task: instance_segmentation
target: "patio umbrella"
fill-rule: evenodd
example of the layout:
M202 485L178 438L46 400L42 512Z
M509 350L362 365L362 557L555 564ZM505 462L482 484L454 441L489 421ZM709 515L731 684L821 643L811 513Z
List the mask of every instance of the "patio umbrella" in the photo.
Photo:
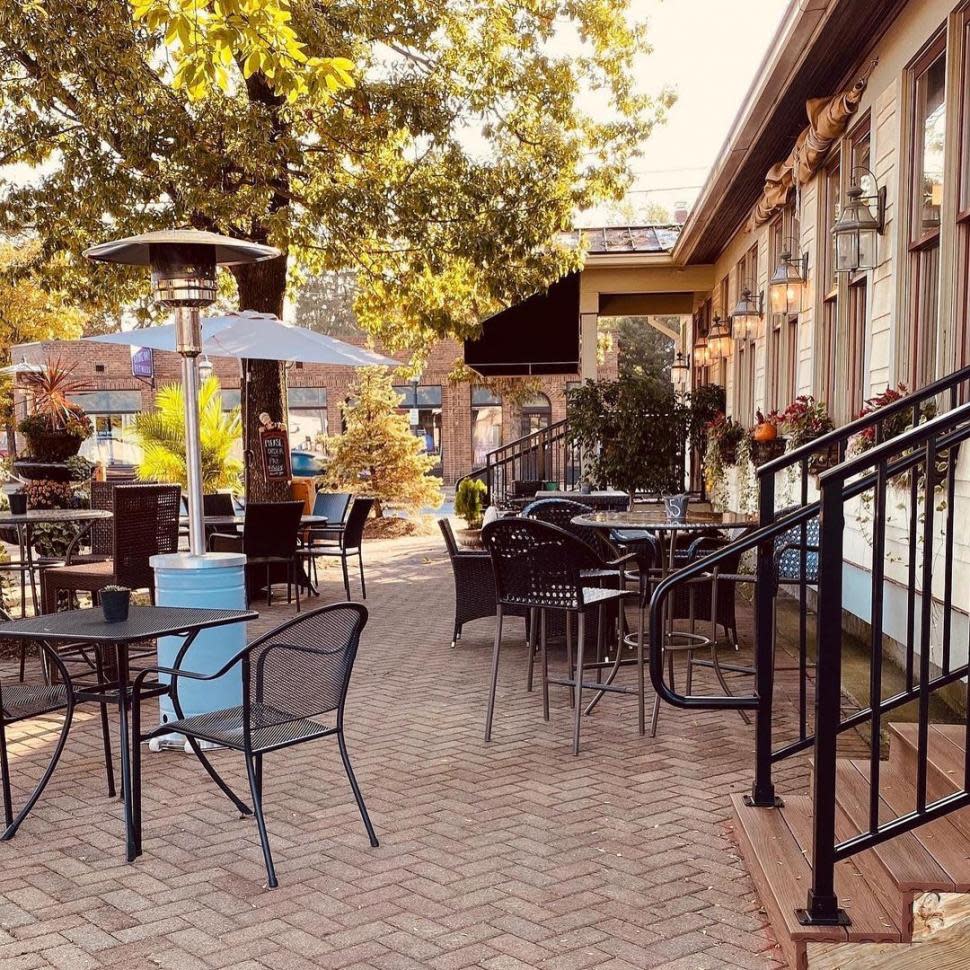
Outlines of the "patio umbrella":
M395 367L401 362L355 345L310 330L285 323L274 315L245 310L204 318L201 323L203 348L207 355L251 359L309 363L357 367L373 365ZM176 350L176 324L168 324L147 328L137 329L85 338L94 342L144 347L172 352ZM247 459L245 470L247 488L250 467ZM246 409L244 401L243 416L245 422ZM249 439L244 429L244 441Z
M203 348L208 355L238 358L324 364L356 367L372 365L399 366L401 362L355 345L300 327L285 323L273 315L248 310L204 318L202 322ZM156 350L174 352L176 348L175 324L150 327L85 338L95 342L149 347Z

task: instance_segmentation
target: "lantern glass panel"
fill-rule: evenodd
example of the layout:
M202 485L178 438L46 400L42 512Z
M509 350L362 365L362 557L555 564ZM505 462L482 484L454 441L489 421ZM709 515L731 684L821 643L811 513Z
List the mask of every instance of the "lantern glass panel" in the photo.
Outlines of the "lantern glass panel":
M859 230L850 230L837 233L835 238L836 248L836 273L852 272L859 268Z
M860 270L866 270L875 269L877 262L877 228L864 228L859 230L858 237L858 258L856 268Z

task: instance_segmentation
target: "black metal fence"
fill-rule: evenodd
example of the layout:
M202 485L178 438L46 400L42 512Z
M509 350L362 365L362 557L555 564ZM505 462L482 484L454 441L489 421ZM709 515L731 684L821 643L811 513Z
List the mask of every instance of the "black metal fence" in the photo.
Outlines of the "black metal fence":
M969 367L759 467L759 528L663 580L653 595L650 619L651 645L661 645L663 606L673 591L696 576L707 574L739 552L756 551L754 691L746 696L678 695L665 683L661 649L651 648L651 676L656 690L668 702L682 707L756 710L756 768L749 804L763 808L778 805L772 777L773 764L800 752L814 748L814 820L813 881L801 919L809 924L845 921L833 886L836 862L970 804L970 760L950 791L932 801L928 793L930 702L933 693L968 677L968 663L953 664L951 645L957 451L970 434L970 405L965 403ZM868 699L861 709L842 714L843 619L847 505L863 502L871 547L868 612L870 623ZM887 821L880 809L880 741L883 716L906 705L914 705L918 725L914 808ZM836 838L837 746L841 733L862 726L869 729L869 819L863 831L841 842ZM788 582L799 602L796 668L797 726L793 737L776 738L771 717L775 698L776 600L781 583ZM903 654L904 680L902 690L887 689L884 673L887 563L890 543L903 549L893 588L905 597L904 630L895 632ZM942 616L942 653L939 665L930 663L934 588L938 589ZM778 476L789 476L795 468L796 505L776 510ZM814 656L810 653L808 621L811 587L817 587ZM813 472L830 453L838 462L818 475L818 500L811 500ZM848 443L862 432L870 448L847 458ZM891 537L886 529L901 510L905 524L893 521ZM814 718L808 700L814 691ZM929 416L943 405L945 414Z

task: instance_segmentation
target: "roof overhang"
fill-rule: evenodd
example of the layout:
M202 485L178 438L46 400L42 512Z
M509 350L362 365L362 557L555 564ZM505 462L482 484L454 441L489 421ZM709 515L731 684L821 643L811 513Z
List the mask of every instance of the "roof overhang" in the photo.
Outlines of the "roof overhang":
M486 377L573 374L578 373L580 364L580 272L573 272L554 283L544 292L535 294L485 320L479 338L464 341L464 361L471 369Z
M768 168L786 157L807 121L805 103L812 98L834 93L860 66L907 0L804 0L789 5L671 255L677 264L711 263L744 222L761 193Z

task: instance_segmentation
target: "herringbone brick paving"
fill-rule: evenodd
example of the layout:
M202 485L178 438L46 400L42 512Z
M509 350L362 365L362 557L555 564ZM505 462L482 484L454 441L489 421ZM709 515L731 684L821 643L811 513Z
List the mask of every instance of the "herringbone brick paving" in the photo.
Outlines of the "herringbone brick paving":
M438 540L425 538L367 545L370 622L364 635L347 710L348 743L382 846L370 849L333 744L304 745L267 758L267 813L282 886L267 892L255 824L237 817L191 757L174 751L145 757L145 855L131 866L124 863L120 805L105 798L97 720L84 710L51 786L15 840L0 847L0 970L160 967L170 970L305 970L319 968L543 970L773 968L781 965L753 890L729 836L729 794L749 786L753 754L752 731L736 715L663 709L657 739L636 736L634 699L609 695L584 723L581 755L570 754L571 723L565 691L554 692L551 723L542 722L540 695L524 691L525 652L515 623L503 658L493 743L481 740L492 621L471 624L457 650L449 649L453 581ZM53 737L53 722L37 720L15 733L13 768L21 795L25 776L39 771ZM246 775L238 755L216 753L220 768L243 791ZM291 615L292 608L281 604L253 624L252 635ZM340 582L328 571L321 602L341 596ZM804 769L792 767L788 787L804 782Z

